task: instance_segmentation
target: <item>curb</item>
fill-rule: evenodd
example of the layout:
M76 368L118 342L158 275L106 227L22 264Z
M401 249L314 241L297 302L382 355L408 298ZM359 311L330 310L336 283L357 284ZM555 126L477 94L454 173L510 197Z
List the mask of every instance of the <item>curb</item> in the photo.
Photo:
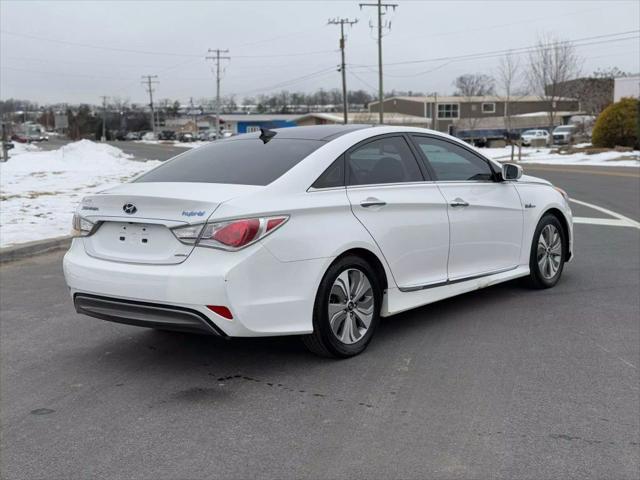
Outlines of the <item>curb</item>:
M0 264L6 263L31 257L37 255L64 249L69 248L71 241L71 236L64 236L50 239L28 242L5 248L0 248Z

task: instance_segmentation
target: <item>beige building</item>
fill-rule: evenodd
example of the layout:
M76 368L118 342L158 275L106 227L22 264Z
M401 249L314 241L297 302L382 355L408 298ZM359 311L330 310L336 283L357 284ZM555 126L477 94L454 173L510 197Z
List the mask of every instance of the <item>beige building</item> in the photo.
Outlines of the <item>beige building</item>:
M392 97L384 100L385 124L389 115L401 115L420 116L426 119L428 127L445 132L450 132L454 126L459 130L473 130L481 127L486 119L504 119L508 111L511 116L518 116L546 112L549 108L549 101L544 100L537 96L530 96L514 97L508 102L501 96L468 97L458 96L417 96L415 97ZM578 112L580 108L579 101L562 97L555 102L555 110L566 112ZM372 102L369 106L369 111L376 114L379 110L379 102Z
M344 124L343 113L335 113L312 113L301 115L293 121L299 126L334 124ZM429 128L429 120L422 116L411 115L399 113L390 113L385 115L385 124L390 125L395 125L412 126L425 128ZM378 114L365 112L361 113L348 113L348 122L356 124L377 124L379 119Z

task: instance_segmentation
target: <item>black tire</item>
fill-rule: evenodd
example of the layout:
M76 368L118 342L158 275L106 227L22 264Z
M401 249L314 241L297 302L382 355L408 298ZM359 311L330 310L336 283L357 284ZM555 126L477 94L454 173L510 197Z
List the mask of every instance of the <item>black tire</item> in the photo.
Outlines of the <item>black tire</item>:
M567 234L562 224L557 217L551 214L547 214L542 217L535 230L532 241L530 255L530 274L526 281L531 288L540 289L544 289L554 287L560 279L566 259L567 251ZM548 225L556 230L560 237L560 256L559 265L555 274L549 276L550 271L543 272L538 260L538 243L541 236L542 232Z
M349 255L339 259L330 266L324 276L319 286L314 305L313 316L313 333L302 337L303 343L308 350L320 356L336 358L348 358L359 354L365 350L371 339L379 322L379 316L382 300L382 290L379 279L374 270L363 258L353 255ZM365 275L371 286L373 297L373 315L369 327L359 340L354 343L344 343L334 334L329 321L329 301L332 289L337 278L344 272L355 268Z

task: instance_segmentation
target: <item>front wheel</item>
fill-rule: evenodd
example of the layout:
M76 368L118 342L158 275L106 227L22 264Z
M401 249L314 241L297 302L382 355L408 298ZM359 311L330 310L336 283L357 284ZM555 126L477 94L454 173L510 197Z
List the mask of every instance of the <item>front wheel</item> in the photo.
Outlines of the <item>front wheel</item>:
M322 280L317 293L313 315L314 332L303 337L303 342L310 351L322 356L344 358L359 354L366 348L371 339L379 321L379 315L382 299L382 292L379 281L372 267L362 258L355 256L345 256L330 266Z
M530 271L529 282L532 287L540 289L546 288L550 288L556 285L561 276L566 258L565 256L566 234L563 227L558 218L553 215L545 215L540 221L535 231L532 244L530 258Z

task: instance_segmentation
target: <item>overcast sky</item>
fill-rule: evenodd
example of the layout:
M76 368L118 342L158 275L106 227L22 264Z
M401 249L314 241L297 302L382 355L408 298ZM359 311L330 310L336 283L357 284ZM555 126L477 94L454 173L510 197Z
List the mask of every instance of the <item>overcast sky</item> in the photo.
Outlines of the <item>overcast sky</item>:
M142 74L157 74L156 98L178 99L182 101L213 96L216 90L210 62L204 60L208 48L230 49L231 61L225 62L222 95L237 94L237 98L281 90L308 91L341 87L340 74L334 69L340 59L338 47L339 27L326 25L329 18L346 17L360 22L347 30L348 88L374 92L377 87L377 50L374 32L369 27L376 22L375 9L359 9L358 0L224 1L34 1L0 0L0 98L23 98L41 102L100 102L99 95L116 96L143 103L146 94L139 81ZM452 79L468 71L495 75L498 57L456 59L447 58L532 46L540 34L551 33L563 39L576 40L633 31L625 36L608 36L582 41L577 51L584 58L583 73L590 73L599 68L617 67L629 72L640 72L640 0L571 1L453 1L392 0L400 6L384 17L392 24L384 39L385 89L453 93ZM521 63L526 66L526 54Z

